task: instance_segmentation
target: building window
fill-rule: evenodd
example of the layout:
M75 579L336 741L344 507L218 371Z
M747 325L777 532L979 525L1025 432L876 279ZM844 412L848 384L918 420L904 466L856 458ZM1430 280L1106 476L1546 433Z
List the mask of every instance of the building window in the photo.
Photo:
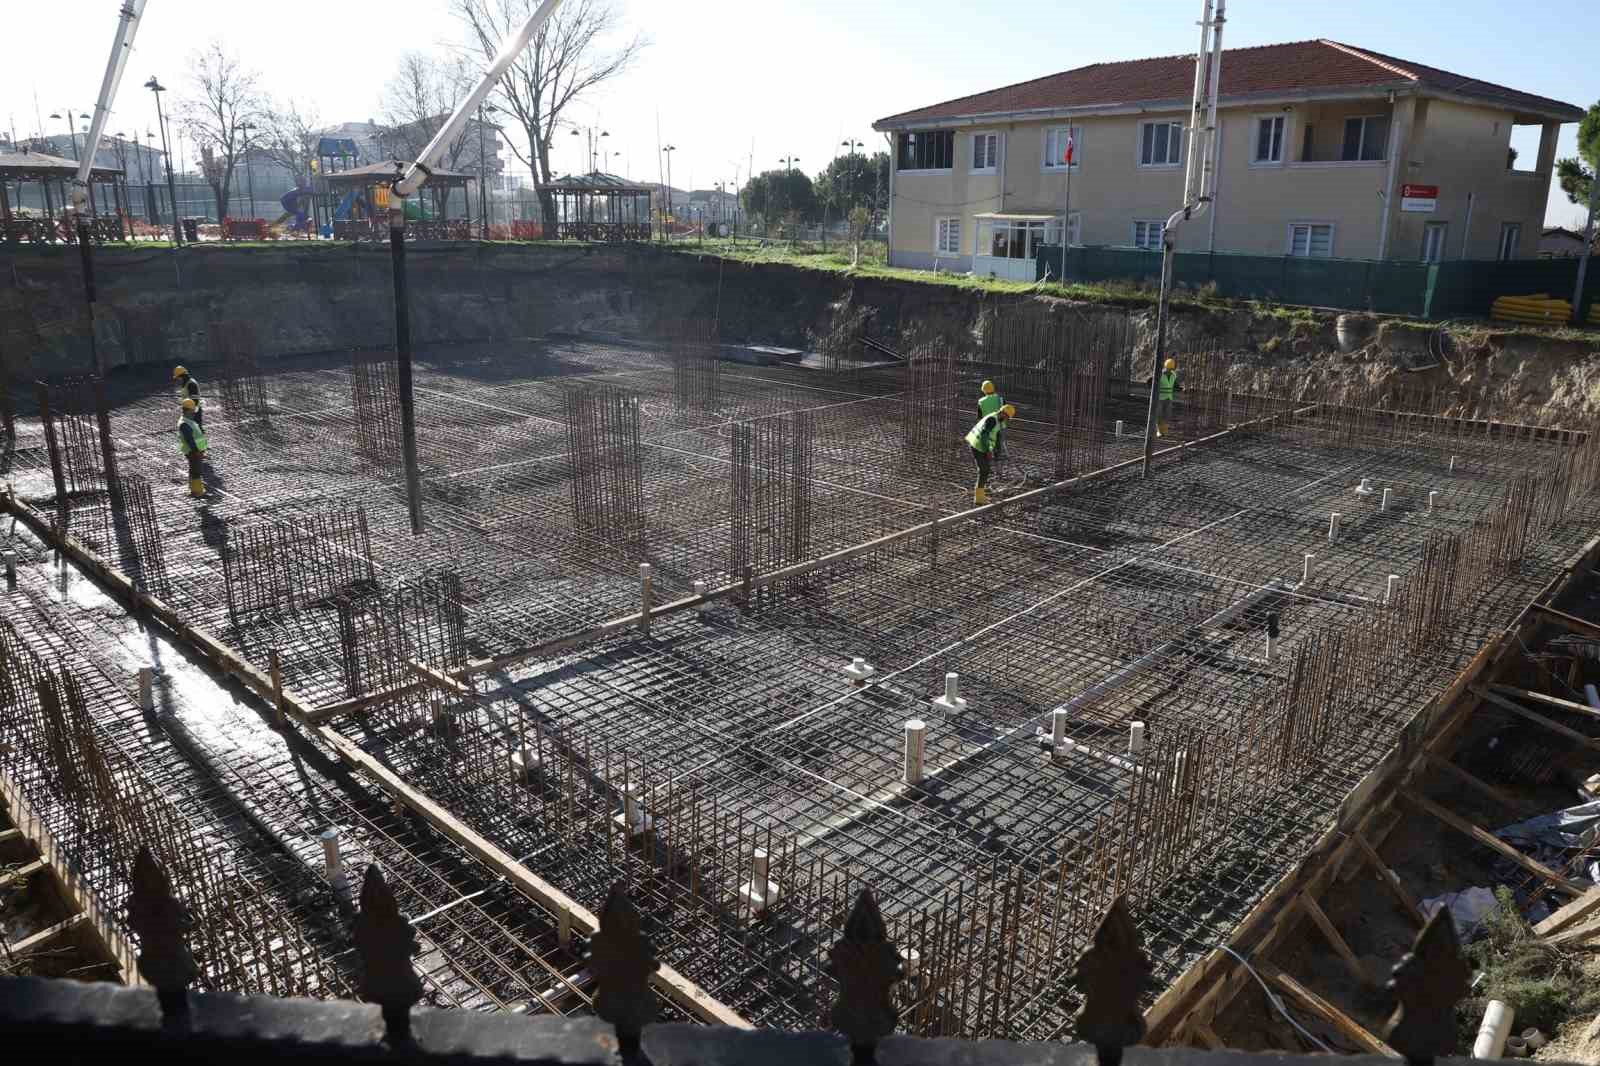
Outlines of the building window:
M952 168L954 153L954 131L941 130L900 133L898 140L897 170L903 171L926 170L947 170Z
M1292 223L1289 227L1287 254L1291 256L1328 258L1333 255L1334 235L1334 226L1330 223Z
M1309 162L1314 160L1314 125L1307 122L1303 127L1303 134L1301 162Z
M1045 132L1043 155L1043 169L1048 170L1064 169L1069 139L1071 144L1072 154L1071 165L1075 169L1081 165L1083 143L1081 126L1048 128Z
M1045 225L1044 238L1044 243L1050 245L1059 245L1061 238L1061 223L1058 217ZM1081 212L1073 211L1069 217L1069 244L1076 245L1081 244Z
M1030 220L1009 218L984 218L978 220L977 241L975 245L975 254L1008 259L1035 259L1040 246L1048 242L1047 231L1048 223L1042 220ZM1058 221L1049 232L1059 233Z
M996 173L998 165L998 133L986 132L972 135L972 156L971 173Z
M1283 148L1285 132L1285 118L1281 115L1258 118L1256 142L1253 159L1254 163L1280 163L1283 159Z
M1341 159L1345 161L1381 161L1385 159L1390 122L1388 116L1356 116L1345 119L1344 135Z
M1183 123L1179 122L1147 122L1140 125L1139 166L1177 166L1181 163Z
M1520 241L1521 227L1520 223L1507 222L1502 224L1497 258L1501 260L1508 260L1516 258Z
M1426 263L1437 263L1442 261L1444 257L1447 229L1447 223L1439 222L1425 223L1422 246L1422 261Z
M936 234L935 249L938 254L945 255L959 255L961 244L961 221L959 217L948 217L936 219Z
M1132 243L1134 247L1149 250L1160 250L1162 246L1162 236L1164 228L1164 220L1136 220L1133 224L1133 230Z

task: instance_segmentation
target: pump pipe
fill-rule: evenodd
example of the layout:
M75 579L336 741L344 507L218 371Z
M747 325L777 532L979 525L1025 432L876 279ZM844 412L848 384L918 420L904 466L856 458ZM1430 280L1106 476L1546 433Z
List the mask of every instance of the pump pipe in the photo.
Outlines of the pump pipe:
M1214 198L1216 180L1217 106L1226 0L1203 0L1199 47L1197 51L1194 95L1190 118L1189 145L1182 206L1167 219L1162 233L1163 251L1156 335L1150 379L1142 470L1142 476L1148 480L1151 472L1156 425L1159 380L1165 349L1177 230L1185 220L1202 216ZM1205 125L1201 126L1202 109L1205 113Z
M418 156L399 173L390 188L389 218L391 258L394 290L397 381L401 411L402 441L412 533L419 536L423 530L414 410L413 371L406 275L405 236L405 200L420 190L444 153L445 148L460 132L517 56L529 45L555 11L561 0L544 0L516 32L508 36L472 92L467 95Z
M89 182L97 150L129 56L146 0L127 0L119 11L119 21L107 66L96 102L94 116L69 194L70 199L66 209L77 232L89 325L89 340L95 375L104 375L103 359L95 338L95 307L96 299L91 238L88 225L83 213L89 202Z

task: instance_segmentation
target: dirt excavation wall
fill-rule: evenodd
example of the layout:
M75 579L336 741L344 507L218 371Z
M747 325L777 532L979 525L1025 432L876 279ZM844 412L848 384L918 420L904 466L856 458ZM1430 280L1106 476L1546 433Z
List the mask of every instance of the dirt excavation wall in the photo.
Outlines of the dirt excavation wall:
M806 347L838 321L864 314L870 334L902 346L925 333L968 336L978 349L997 310L1035 302L1066 329L1094 314L1131 314L1141 353L1153 346L1153 313L1141 298L1116 308L1027 295L996 295L968 287L834 274L773 264L743 264L637 247L599 248L475 244L412 247L408 258L414 338L420 343L508 339L568 330L647 335L656 319L717 316L725 340ZM180 250L101 250L96 257L100 304L95 333L108 367L206 361L210 323L243 319L254 323L264 357L387 346L392 340L391 276L387 247L287 243L273 248L209 246ZM1491 401L1497 417L1568 423L1600 414L1600 336L1557 337L1470 324L1439 325L1351 316L1334 313L1253 307L1182 307L1174 312L1174 351L1225 347L1250 374L1316 380L1333 376L1354 386L1391 381L1413 387L1468 384ZM0 251L0 358L13 376L22 379L87 369L90 359L78 257L74 249Z

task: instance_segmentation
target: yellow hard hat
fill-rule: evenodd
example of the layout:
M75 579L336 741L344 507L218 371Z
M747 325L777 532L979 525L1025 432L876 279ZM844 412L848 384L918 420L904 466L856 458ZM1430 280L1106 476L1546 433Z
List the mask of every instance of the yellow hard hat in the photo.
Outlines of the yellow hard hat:
M184 366L179 365L174 368L173 373L173 379L175 380L184 376L187 376L188 372Z
M981 387L981 391L984 395L988 395L992 394L996 391L994 383L990 380L983 380Z
M1008 403L1001 407L1000 414L1004 417L1008 419L1015 417L1016 413L1016 407Z
M194 413L197 409L197 405L195 400L191 398L187 398L182 401L181 407L184 413Z
M1172 358L1167 358L1163 365L1165 370L1171 371L1176 369L1176 361Z

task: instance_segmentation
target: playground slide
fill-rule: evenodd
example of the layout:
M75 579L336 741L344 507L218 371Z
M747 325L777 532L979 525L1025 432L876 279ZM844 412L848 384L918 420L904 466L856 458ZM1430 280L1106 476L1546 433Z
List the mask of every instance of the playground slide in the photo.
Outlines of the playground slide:
M335 209L334 218L338 221L345 221L349 219L351 207L358 195L357 189L347 192Z

